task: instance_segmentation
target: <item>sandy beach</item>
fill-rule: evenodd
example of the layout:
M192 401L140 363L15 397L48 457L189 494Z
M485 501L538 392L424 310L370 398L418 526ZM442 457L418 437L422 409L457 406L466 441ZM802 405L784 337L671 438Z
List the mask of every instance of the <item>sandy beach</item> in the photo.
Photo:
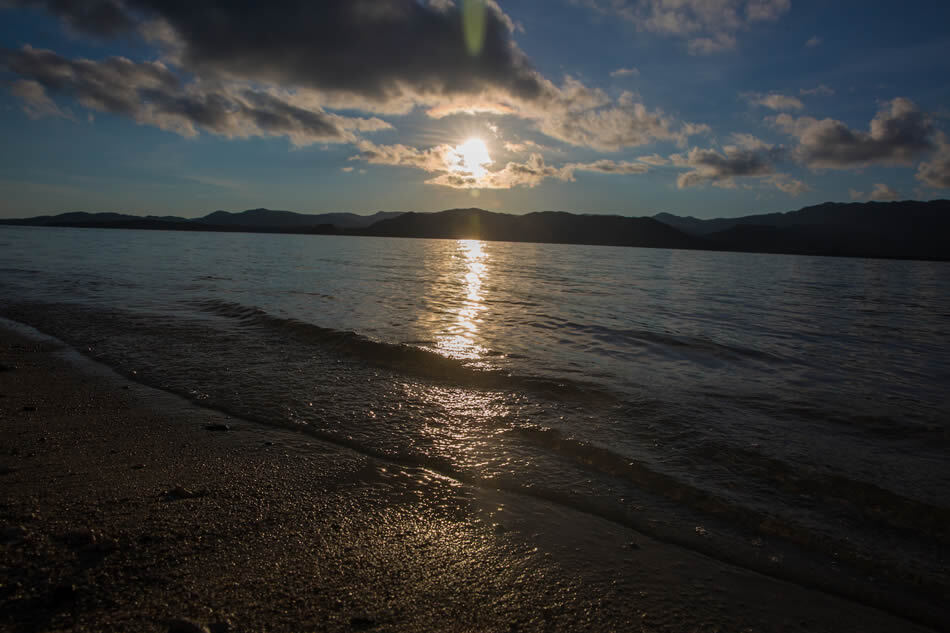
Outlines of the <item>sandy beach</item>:
M886 632L930 630L872 608L726 564L647 537L607 521L543 502L462 484L427 471L389 463L293 432L268 428L199 407L176 396L129 381L51 341L3 329L0 340L0 631L578 631L711 632L772 631Z

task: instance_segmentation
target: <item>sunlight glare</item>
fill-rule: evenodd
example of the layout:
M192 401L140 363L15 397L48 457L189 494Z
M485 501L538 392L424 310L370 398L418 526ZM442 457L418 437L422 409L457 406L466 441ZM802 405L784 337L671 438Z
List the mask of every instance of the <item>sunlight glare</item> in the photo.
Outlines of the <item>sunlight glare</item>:
M477 240L459 240L458 245L457 260L461 260L463 267L460 271L465 295L456 311L456 321L445 335L439 338L438 348L440 352L454 358L469 359L473 360L481 358L486 351L477 341L479 325L482 321L480 315L486 308L481 291L487 271L487 254L481 241Z
M470 173L473 178L482 179L487 173L486 167L493 163L488 152L487 146L483 140L477 137L471 137L451 151L449 165L450 171Z

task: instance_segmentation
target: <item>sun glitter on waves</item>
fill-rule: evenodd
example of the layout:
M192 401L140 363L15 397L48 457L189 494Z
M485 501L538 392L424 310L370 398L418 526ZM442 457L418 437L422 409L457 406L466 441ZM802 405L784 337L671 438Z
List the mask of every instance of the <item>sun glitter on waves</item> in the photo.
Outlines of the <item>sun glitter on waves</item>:
M477 137L471 137L451 151L448 161L450 171L469 173L473 178L480 179L488 173L486 167L493 164L484 141Z

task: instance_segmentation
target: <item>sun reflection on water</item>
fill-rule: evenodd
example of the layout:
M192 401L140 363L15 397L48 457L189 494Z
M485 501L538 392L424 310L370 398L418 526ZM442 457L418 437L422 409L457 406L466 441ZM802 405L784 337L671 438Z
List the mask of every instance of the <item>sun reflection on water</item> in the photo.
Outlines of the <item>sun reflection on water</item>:
M455 319L437 338L436 348L441 354L454 358L472 360L484 358L487 350L476 342L480 326L483 321L480 315L486 308L482 290L483 284L488 275L488 255L482 242L478 240L458 240L458 247L453 259L461 260L460 273L464 295L455 310Z

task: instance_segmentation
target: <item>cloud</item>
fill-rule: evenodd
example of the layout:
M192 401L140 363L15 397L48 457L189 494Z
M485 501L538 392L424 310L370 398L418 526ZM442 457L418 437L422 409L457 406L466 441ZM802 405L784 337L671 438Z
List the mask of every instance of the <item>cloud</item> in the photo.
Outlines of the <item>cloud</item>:
M929 161L920 163L916 176L917 180L931 187L938 188L950 188L950 144L946 135L941 132L936 135L936 150Z
M136 62L120 57L112 57L100 62L82 59L68 60L51 51L25 46L22 50L7 53L2 59L4 65L17 74L31 78L14 84L14 93L33 109L47 90L72 97L88 109L129 117L135 121L190 137L202 130L229 138L246 138L254 136L284 136L297 146L321 142L353 142L356 138L355 132L367 132L392 127L383 120L346 117L326 112L316 107L295 102L296 96L275 91L254 90L236 85L218 85L195 82L186 85L161 62ZM47 110L37 114L54 114Z
M777 111L800 110L804 108L804 104L797 98L776 93L765 94L752 92L750 93L741 93L740 96L751 104L763 106Z
M567 108L546 110L538 119L538 129L547 136L575 146L583 146L606 151L615 151L625 147L639 146L658 140L669 140L682 143L691 136L708 132L708 125L679 124L659 110L650 111L641 102L628 105L583 110L578 113Z
M87 32L102 36L112 36L129 30L134 27L135 22L128 14L125 5L117 0L0 0L0 9L7 7L26 7L43 9L59 15L68 26L74 30Z
M887 185L882 183L875 183L871 192L866 194L853 189L849 189L849 194L852 200L869 199L875 201L891 201L898 200L900 196L899 193Z
M692 148L687 154L674 154L669 157L675 167L691 169L677 178L677 186L681 189L709 183L722 188L732 188L736 186L735 179L748 177L759 178L776 174L775 164L781 160L785 153L785 149L765 143L751 135L733 135L734 144L724 146L721 152L711 149Z
M796 118L786 114L781 114L774 118L774 123L788 134L798 139L799 143L794 155L811 168L850 169L874 164L885 165L910 165L915 158L931 149L933 145L931 140L934 130L931 119L912 102L904 98L896 98L884 106L873 118L868 132L850 129L842 122L828 118L820 120L809 117Z
M634 67L627 68L619 68L615 70L610 72L610 77L640 76L640 70Z
M737 45L736 33L752 28L756 23L777 21L792 6L789 0L573 0L578 3L603 13L617 16L634 24L638 30L686 39L689 53L697 55L706 55L735 49Z
M531 153L524 162L509 161L500 169L493 171L486 169L493 163L487 162L475 173L459 161L455 148L445 144L425 149L420 149L400 144L392 145L378 145L369 141L363 141L358 144L359 153L349 158L375 164L412 167L426 172L440 174L424 182L430 184L462 189L507 189L520 186L532 188L547 179L574 181L574 176L577 171L597 172L605 174L641 174L649 171L649 166L641 163L603 159L586 163L569 163L559 167L548 165L540 153Z
M329 119L332 111L358 111L378 115L403 115L421 106L433 118L469 113L487 113L522 118L541 132L565 143L610 151L660 140L683 141L706 127L677 121L623 94L617 101L569 76L559 86L539 73L514 41L515 24L493 0L465 5L476 9L483 34L474 45L463 36L466 14L458 3L409 0L282 0L266 3L207 0L196 4L163 0L2 0L9 6L43 7L72 27L102 37L120 35L142 39L162 50L162 70L177 82L177 76L193 78L186 91L219 94L235 110L245 110L241 91L292 96L296 107L313 113L294 112L293 119ZM98 89L98 109L127 115L142 123L157 124L157 118L145 114L146 104L132 105L121 85L109 84ZM232 136L249 135L256 128L272 135L261 116L256 124L236 126L247 131ZM102 105L112 89L119 90L122 109ZM12 69L26 79L44 82L21 65ZM163 114L182 126L182 114ZM62 60L67 64L112 63ZM305 139L312 134L302 131L291 138ZM90 103L91 84L81 98ZM335 137L329 129L322 134L329 139ZM138 91L144 102L150 96Z
M177 64L203 76L224 79L243 79L345 94L384 104L406 97L477 95L489 89L500 89L519 98L537 98L542 92L542 80L510 38L514 25L493 0L484 3L480 17L482 31L477 55L470 53L463 34L463 12L457 4L416 2L407 0L279 0L269 3L210 0L197 3L154 0L13 0L14 5L40 6L61 17L65 22L96 35L143 34L159 38Z
M30 118L37 119L47 117L54 117L74 119L71 115L63 112L47 94L42 84L33 80L17 80L11 85L10 92L21 100L23 110Z
M807 184L786 174L777 173L763 180L785 193L793 197L797 197L803 193L813 190Z
M570 163L565 165L563 169L569 172L580 171L597 172L605 174L642 174L649 171L649 166L643 163L623 161L615 161L606 159L602 159L588 163Z
M557 168L546 164L541 154L531 154L524 163L508 162L502 169L479 176L464 172L448 172L426 181L426 184L438 185L461 189L508 189L520 186L532 188L549 178L561 180L573 180L573 172L564 168Z
M543 145L530 140L525 140L517 142L503 142L503 148L507 151L513 153L521 153L529 150L542 151L553 151L552 148Z
M691 39L688 43L688 50L691 55L711 55L717 53L736 49L737 41L733 35L725 33L720 33L713 37L706 37Z
M659 155L655 153L647 156L640 156L637 160L644 163L655 166L662 166L670 164L670 160Z
M814 48L819 46L822 42L822 38L821 38L816 35L808 39L803 45L808 48Z
M882 183L875 183L872 191L870 194L870 199L877 201L891 201L899 199L900 195L899 193L887 185Z
M359 153L353 156L348 160L359 160L373 164L396 166L409 166L429 172L447 171L451 164L449 157L454 150L451 146L443 144L423 150L402 144L384 145L379 145L367 140L362 140L357 143Z
M831 96L835 94L834 90L823 84L811 89L800 89L800 95L805 96Z

